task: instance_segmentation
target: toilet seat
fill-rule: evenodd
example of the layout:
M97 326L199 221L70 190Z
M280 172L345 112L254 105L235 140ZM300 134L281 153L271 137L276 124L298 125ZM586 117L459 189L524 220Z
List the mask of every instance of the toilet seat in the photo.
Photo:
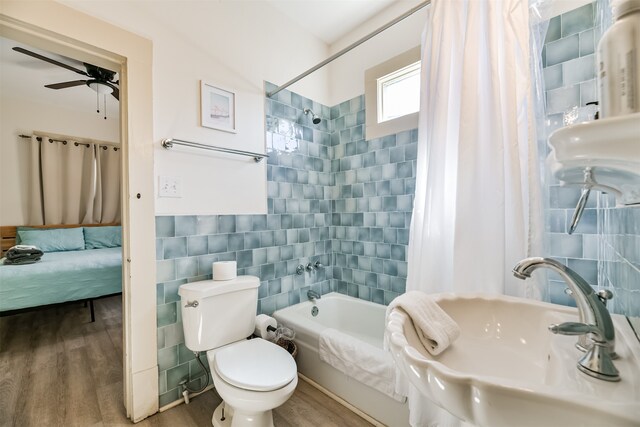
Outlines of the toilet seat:
M231 385L242 389L254 391L271 391L279 389L290 383L297 375L297 366L292 356L282 347L262 339L257 338L240 342L225 347L215 353L214 364L215 371L224 381Z

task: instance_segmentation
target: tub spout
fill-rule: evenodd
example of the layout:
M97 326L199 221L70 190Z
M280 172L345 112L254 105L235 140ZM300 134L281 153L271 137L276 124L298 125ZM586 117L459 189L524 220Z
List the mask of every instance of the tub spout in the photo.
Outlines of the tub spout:
M321 295L318 293L312 290L307 291L307 295L308 299L315 303L317 299L321 299Z

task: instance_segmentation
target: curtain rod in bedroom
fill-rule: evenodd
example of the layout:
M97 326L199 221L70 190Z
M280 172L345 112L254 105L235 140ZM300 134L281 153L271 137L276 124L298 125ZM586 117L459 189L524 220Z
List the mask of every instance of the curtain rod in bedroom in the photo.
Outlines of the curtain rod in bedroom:
M76 146L80 145L84 145L88 146L91 145L96 144L104 146L113 146L116 151L120 147L119 143L75 137L71 136L48 133L42 132L33 132L33 135L19 134L18 137L25 139L31 139L34 135L38 141L42 141L43 137L48 139L52 142L61 142L65 144L69 142L73 142Z
M281 91L321 68L350 51L399 22L425 7L431 4L431 0L426 0L399 16L353 43L331 56L325 60L278 87L272 91L267 93L267 97L271 97Z

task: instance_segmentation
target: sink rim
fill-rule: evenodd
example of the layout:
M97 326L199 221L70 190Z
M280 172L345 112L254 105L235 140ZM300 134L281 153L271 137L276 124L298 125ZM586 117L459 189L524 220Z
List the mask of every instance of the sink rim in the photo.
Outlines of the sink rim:
M466 386L475 393L488 392L507 393L529 399L544 400L552 400L568 408L573 407L577 410L609 416L624 423L628 423L640 419L640 403L629 400L620 402L608 401L603 405L600 397L593 396L567 386L532 383L517 379L511 380L507 378L480 374L473 374L458 371L442 363L434 357L425 356L426 352L421 352L409 343L404 333L404 325L409 319L407 315L392 308L387 319L385 332L393 357L412 382L418 381L416 372L414 376L406 370L417 369L424 370L427 375L446 382L453 386ZM531 305L558 313L573 314L577 317L577 309L539 301L503 295L491 295L476 293L457 294L445 293L432 295L437 302L445 300L482 300L489 303L493 302L512 304ZM616 329L618 343L634 347L635 351L629 348L629 362L640 367L640 346L626 318L620 315L612 315ZM585 376L584 380L606 387L615 387L615 383L608 383ZM450 409L436 399L432 399L437 405ZM461 395L471 397L472 391ZM398 360L399 354L407 360ZM569 340L573 337L557 337Z

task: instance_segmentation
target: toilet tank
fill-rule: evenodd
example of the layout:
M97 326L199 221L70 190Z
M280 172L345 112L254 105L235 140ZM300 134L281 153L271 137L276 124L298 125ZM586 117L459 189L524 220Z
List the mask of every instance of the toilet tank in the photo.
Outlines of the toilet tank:
M246 338L254 332L257 307L259 279L253 276L239 276L235 279L223 281L206 280L180 285L178 293L181 298L181 312L186 346L192 351L205 351L226 345Z

